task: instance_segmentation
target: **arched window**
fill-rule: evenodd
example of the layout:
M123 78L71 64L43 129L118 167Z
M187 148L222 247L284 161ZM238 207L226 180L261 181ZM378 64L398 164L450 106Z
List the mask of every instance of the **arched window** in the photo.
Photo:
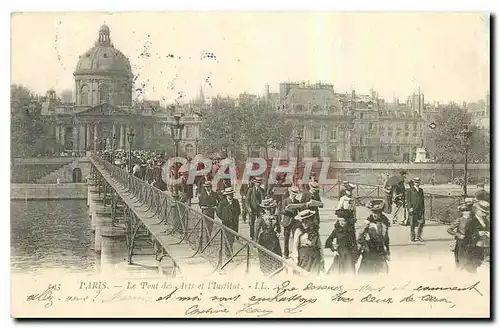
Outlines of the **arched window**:
M109 87L105 84L103 84L99 86L99 102L102 103L109 103Z
M321 148L320 146L316 144L317 145L313 145L312 150L312 157L320 157L321 155Z
M192 156L193 152L193 146L191 144L187 144L185 147L185 153L187 154L191 154Z
M83 105L88 105L89 103L89 87L88 85L84 85L81 87L80 94L80 104Z
M82 173L80 168L76 168L73 170L72 179L74 183L81 183L82 181Z

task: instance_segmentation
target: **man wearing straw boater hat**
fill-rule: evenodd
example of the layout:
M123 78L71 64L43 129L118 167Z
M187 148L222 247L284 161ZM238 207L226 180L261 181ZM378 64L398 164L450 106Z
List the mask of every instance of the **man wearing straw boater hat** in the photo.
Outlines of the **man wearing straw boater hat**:
M291 241L290 237L295 229L298 223L299 222L295 220L295 216L298 214L299 208L303 206L297 198L300 189L296 186L292 186L288 188L288 197L282 201L282 207L281 216L282 214L281 222L284 232L284 257L288 259L289 253L289 245Z
M216 211L217 216L221 219L223 225L236 232L238 232L239 226L239 217L241 213L240 205L237 199L234 198L234 191L233 187L226 187L222 193L222 198L219 202ZM226 233L227 239L232 251L232 245L234 241L234 234ZM227 248L225 252L228 252Z
M406 193L406 203L408 214L408 218L410 225L410 233L412 242L419 241L423 241L422 237L423 227L425 223L425 209L424 194L422 188L420 188L420 178L416 177L412 179L412 183ZM417 232L415 234L415 228L417 228Z
M474 196L477 202L478 201L488 201L486 202L490 203L490 193L485 190L485 185L484 183L480 183L476 186L480 189L479 190L475 192Z
M253 179L253 186L248 189L245 201L245 204L247 208L247 212L249 216L250 222L250 236L252 240L256 240L257 236L254 235L255 229L255 222L258 216L261 214L262 210L260 206L261 202L266 198L266 192L262 186L262 177L258 176Z
M309 188L308 192L304 193L302 198L301 203L304 203L306 208L314 211L315 213L313 220L315 225L317 229L319 229L320 219L319 212L319 208L323 208L323 204L320 197L319 192L319 184L314 181L308 183Z

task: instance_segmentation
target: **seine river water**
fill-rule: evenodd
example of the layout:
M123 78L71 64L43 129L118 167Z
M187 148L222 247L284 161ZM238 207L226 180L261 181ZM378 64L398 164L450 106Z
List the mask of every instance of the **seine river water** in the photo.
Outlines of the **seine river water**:
M92 248L93 244L93 234L91 230L91 220L88 218L86 200L65 200L63 201L11 201L11 267L13 272L40 271L44 269L64 269L70 271L93 272L96 268L96 256Z

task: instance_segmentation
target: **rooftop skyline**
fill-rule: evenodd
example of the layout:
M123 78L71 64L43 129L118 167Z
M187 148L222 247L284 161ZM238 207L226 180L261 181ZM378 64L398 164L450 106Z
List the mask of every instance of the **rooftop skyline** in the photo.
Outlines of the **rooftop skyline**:
M79 56L94 45L99 27L105 22L111 29L111 40L116 48L129 58L139 86L144 83L145 99L171 103L177 100L184 102L196 98L201 84L205 97L213 97L217 94L235 96L241 93L263 94L265 82L269 84L271 92L278 92L279 83L290 80L331 83L337 92L348 92L352 89L361 94L368 94L372 88L388 101L396 97L403 101L419 88L428 101L460 101L474 102L485 97L490 84L489 37L489 16L481 13L332 13L326 12L240 13L194 12L172 13L128 13L112 14L90 13L25 13L12 15L12 67L11 71L12 83L22 84L41 94L53 87L58 93L66 89L74 89L73 73Z

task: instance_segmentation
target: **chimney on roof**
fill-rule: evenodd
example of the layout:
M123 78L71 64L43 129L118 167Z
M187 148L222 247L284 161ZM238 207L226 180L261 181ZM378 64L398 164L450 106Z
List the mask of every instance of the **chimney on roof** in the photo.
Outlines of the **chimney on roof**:
M351 94L352 97L354 98L356 95L355 89L352 89Z

